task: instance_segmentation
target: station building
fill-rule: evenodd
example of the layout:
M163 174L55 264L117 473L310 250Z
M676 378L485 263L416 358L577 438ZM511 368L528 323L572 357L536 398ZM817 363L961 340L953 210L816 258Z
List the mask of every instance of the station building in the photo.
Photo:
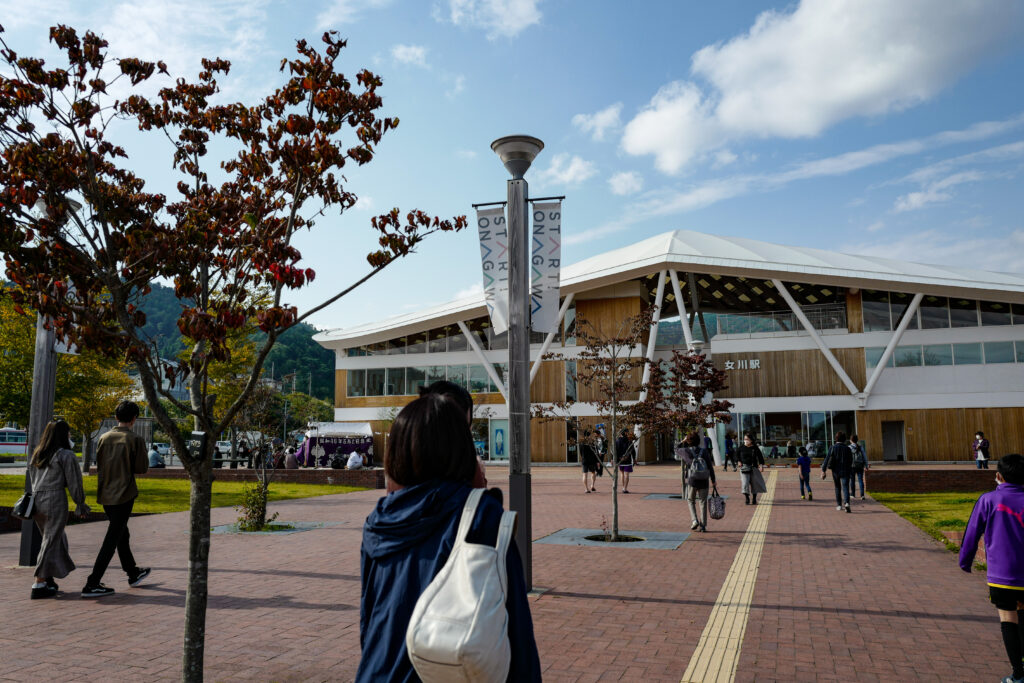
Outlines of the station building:
M787 442L827 444L835 431L857 432L872 461L965 461L971 459L970 445L975 431L983 430L992 443L993 457L1024 450L1024 275L915 263L675 230L588 259L562 269L560 330L550 335L532 333L531 401L539 404L574 398L577 424L534 420L530 431L533 462L576 462L575 431L599 421L585 389L575 382L576 320L585 319L597 329L611 331L624 318L652 305L658 313L653 345L637 350L652 363L668 357L673 349L701 348L728 377L728 389L718 395L734 403L731 423L717 426L717 452L727 435L754 430L767 450ZM335 420L371 422L375 433L375 452L382 454L389 421L424 385L443 378L465 385L477 402L473 427L479 450L493 459L507 458L505 383L508 334L494 335L482 295L352 328L321 332L314 339L336 354ZM639 450L640 461L651 462L672 457L667 438L645 434ZM537 360L551 351L564 355L565 361Z

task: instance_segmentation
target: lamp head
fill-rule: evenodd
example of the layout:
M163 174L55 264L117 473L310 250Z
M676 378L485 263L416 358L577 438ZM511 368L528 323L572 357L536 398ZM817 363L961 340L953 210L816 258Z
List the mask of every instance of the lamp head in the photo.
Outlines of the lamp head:
M513 179L522 179L532 162L544 147L544 143L539 139L531 136L521 135L513 135L500 138L491 143L491 148L499 157L505 167L513 177Z

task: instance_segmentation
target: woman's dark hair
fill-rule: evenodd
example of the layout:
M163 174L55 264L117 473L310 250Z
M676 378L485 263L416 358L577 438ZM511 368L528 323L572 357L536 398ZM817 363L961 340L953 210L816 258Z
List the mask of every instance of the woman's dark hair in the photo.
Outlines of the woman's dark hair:
M32 464L39 469L45 469L49 464L53 456L58 450L69 448L70 444L70 428L67 422L61 419L56 419L47 424L39 443L33 451Z
M685 436L684 442L688 445L692 447L696 447L700 445L701 441L699 435L695 432L690 432Z
M744 433L744 438L749 438L752 442L756 443L756 439L755 435L753 431L749 431Z
M851 442L857 444L855 443L859 443L859 436L856 434L851 434L850 439Z
M1004 481L1010 484L1019 485L1024 485L1024 455L1014 453L1006 455L1001 458L997 465L997 470L1002 476Z
M843 431L839 431L835 433L835 442L842 443L846 441L846 433Z
M465 411L458 402L444 394L428 393L406 405L395 419L391 429L384 460L385 472L390 479L403 486L412 486L434 479L443 479L467 483L473 480L477 465L476 453Z
M433 383L428 386L420 387L419 394L421 397L430 394L436 394L444 396L455 402L462 411L464 416L468 415L472 417L473 404L473 400L469 391L462 386L446 380L441 380Z
M979 430L979 431L976 432L976 436L980 437L983 439L985 438L983 432Z
M121 423L128 423L137 418L140 413L139 407L135 402L125 400L120 403L115 410L115 418Z
M802 446L800 446L798 450L801 456L802 455L808 455L808 451L806 447Z

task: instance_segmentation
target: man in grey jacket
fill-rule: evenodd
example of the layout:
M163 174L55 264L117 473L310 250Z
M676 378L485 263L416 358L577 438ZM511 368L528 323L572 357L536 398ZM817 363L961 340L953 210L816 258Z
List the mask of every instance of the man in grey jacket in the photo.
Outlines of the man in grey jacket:
M81 593L82 597L100 597L113 594L115 589L103 585L101 581L116 549L122 568L126 573L131 586L138 586L150 573L150 568L138 568L131 550L128 523L138 491L134 475L148 472L148 463L145 440L131 430L140 411L138 405L130 401L122 401L114 412L119 424L100 438L97 447L97 500L103 507L108 517L108 528L92 571Z

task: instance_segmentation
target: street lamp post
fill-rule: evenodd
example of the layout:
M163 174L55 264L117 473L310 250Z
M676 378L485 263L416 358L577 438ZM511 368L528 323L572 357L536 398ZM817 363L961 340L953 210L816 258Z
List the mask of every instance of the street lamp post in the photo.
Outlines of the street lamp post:
M509 487L510 509L518 513L516 543L522 559L527 589L532 591L532 542L530 448L530 385L529 379L530 325L530 277L529 258L531 242L527 218L528 184L523 176L545 144L532 136L515 135L496 139L491 146L513 178L507 180L509 289L509 378L508 397L510 442Z

